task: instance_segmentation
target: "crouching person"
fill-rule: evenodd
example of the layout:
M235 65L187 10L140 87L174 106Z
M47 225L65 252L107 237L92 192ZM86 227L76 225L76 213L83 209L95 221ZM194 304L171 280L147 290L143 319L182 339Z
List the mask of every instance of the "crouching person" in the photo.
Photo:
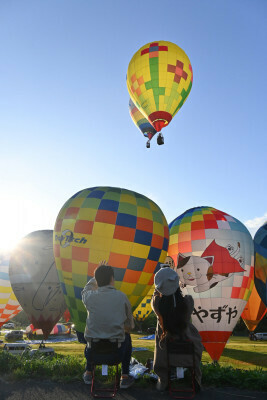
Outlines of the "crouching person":
M101 264L95 269L94 276L86 285L82 292L82 300L88 312L84 337L89 344L92 339L108 339L113 342L118 341L119 345L118 350L120 359L122 360L122 373L120 383L120 389L128 389L134 383L134 379L129 374L129 370L132 348L130 332L134 327L134 323L131 306L129 301L125 294L118 290L114 286L114 272L111 266L105 264ZM86 366L86 370L83 376L84 381L87 385L92 383L91 352L90 346L87 345L85 353L87 362Z

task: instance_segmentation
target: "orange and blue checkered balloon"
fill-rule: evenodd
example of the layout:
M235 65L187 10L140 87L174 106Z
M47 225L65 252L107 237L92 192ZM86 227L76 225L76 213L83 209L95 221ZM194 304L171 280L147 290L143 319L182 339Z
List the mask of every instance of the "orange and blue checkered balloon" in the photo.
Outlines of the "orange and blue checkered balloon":
M193 80L193 73L191 63L187 55L180 47L173 43L165 41L158 41L149 43L140 48L133 56L129 64L127 74L127 86L130 97L134 103L153 126L157 132L168 125L187 99L191 89Z
M147 294L154 282L154 274L165 259L167 253L169 234L168 226L164 215L161 210L152 200L138 193L125 189L109 187L95 187L82 190L70 198L63 206L59 213L55 224L54 235L54 252L56 265L68 308L76 328L80 332L84 331L87 313L81 299L81 292L87 282L94 274L94 270L102 260L106 260L114 269L115 287L125 293L128 297L132 307L136 307Z
M169 225L170 233L168 255L172 257L176 265L183 292L192 296L194 300L194 310L192 316L192 321L202 337L202 341L213 360L218 361L227 341L231 334L248 300L254 284L254 250L253 241L248 230L240 221L226 213L211 207L196 207L188 210L178 217Z
M261 299L267 308L267 222L258 229L256 233L254 238L255 254L255 285L258 293Z

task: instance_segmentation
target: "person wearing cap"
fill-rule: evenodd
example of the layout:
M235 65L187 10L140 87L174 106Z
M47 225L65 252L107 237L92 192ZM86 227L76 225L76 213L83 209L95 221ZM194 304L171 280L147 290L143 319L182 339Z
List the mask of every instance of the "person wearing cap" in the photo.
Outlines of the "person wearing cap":
M191 322L191 317L194 307L194 301L191 295L183 296L179 285L179 278L177 273L167 265L163 264L154 277L155 289L152 299L151 305L153 310L157 316L157 326L155 336L154 371L158 376L157 389L162 391L168 388L168 357L166 341L169 337L174 337L183 340L191 340L194 344L195 355L196 359L195 378L195 387L198 392L201 387L201 375L200 364L202 355L203 347L201 342L201 338L197 330ZM176 355L180 363L183 355Z

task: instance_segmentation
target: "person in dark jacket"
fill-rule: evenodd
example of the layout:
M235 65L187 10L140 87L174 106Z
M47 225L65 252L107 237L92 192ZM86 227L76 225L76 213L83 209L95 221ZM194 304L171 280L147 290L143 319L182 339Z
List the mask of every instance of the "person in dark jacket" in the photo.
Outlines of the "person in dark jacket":
M179 277L175 271L168 267L166 268L161 268L157 273L154 280L155 284L155 290L151 301L152 308L157 316L157 326L155 336L154 369L159 378L157 384L157 390L165 390L168 385L168 358L166 340L170 337L174 337L181 340L190 340L194 343L194 347L196 360L196 367L195 371L196 375L195 384L196 390L199 391L201 386L201 375L200 364L202 355L203 347L201 342L201 338L197 330L191 322L191 317L194 307L194 301L191 295L183 296L179 286ZM176 354L177 361L182 362L181 355Z

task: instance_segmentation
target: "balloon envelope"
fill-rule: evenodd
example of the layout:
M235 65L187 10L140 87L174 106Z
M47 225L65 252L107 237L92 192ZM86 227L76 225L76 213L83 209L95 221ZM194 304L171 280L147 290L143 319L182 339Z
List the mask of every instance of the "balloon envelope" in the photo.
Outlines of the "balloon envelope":
M255 330L258 324L264 316L265 315L267 310L265 305L260 298L256 289L255 285L254 284L251 294L247 303L241 315L242 318L249 331L251 332Z
M133 312L133 315L136 320L141 322L143 321L149 316L152 311L151 305L151 301L154 291L154 285L153 285L146 296L143 299Z
M177 263L177 270L184 293L192 295L194 299L194 311L192 317L192 321L201 335L203 344L213 360L219 360L226 343L244 308L253 287L254 257L253 241L246 227L239 221L226 213L210 207L197 207L186 211L169 225L170 231L170 237L168 253Z
M150 140L154 137L153 136L158 132L155 129L139 110L135 105L131 99L130 98L129 105L129 109L131 117L134 123L139 129L143 134L144 136Z
M182 106L190 92L192 86L193 74L191 63L187 55L180 47L173 43L165 41L159 41L146 44L137 51L132 58L129 64L127 74L127 86L130 96L134 103L153 126L157 132L168 125L172 119Z
M8 254L1 254L0 257L0 327L11 319L21 311L22 309L19 303L16 298L11 286L8 270L9 270L9 258L10 258Z
M53 250L53 230L44 230L40 231L32 232L21 240L16 248L13 252L10 261L9 275L12 287L23 309L34 326L36 328L42 329L45 339L54 326L59 320L66 308L66 306L55 265Z
M115 287L127 295L132 306L136 307L148 292L154 282L154 274L160 263L164 261L167 253L169 232L165 217L160 209L153 201L142 195L129 190L109 187L95 187L82 190L70 198L63 206L57 218L54 231L54 253L59 276L63 289L67 305L76 328L80 332L84 331L87 313L81 299L81 292L89 279L94 275L94 271L100 261L105 260L114 268L115 282Z
M49 334L50 335L61 335L68 334L70 333L70 329L69 327L59 323L54 326ZM30 325L26 327L26 334L30 334L43 335L43 331L40 329L36 329L31 323Z
M255 253L255 285L258 293L265 306L267 306L267 221L263 226L259 228L255 235L254 239Z

